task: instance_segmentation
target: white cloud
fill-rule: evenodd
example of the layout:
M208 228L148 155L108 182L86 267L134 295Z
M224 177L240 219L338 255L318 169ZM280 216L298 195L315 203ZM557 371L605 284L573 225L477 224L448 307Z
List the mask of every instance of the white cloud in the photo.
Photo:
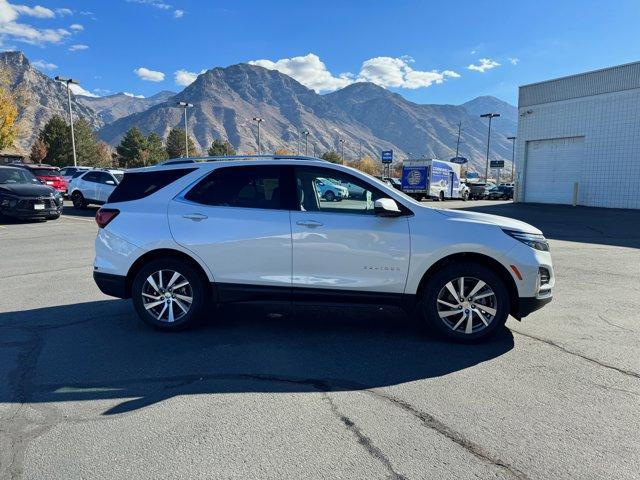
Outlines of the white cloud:
M145 98L145 96L143 95L138 95L128 92L122 92L124 95L129 97L136 98Z
M183 17L185 13L185 11L184 10L176 9L173 14L175 16L173 17L178 19Z
M83 31L84 29L83 25L75 23L69 26L70 29L76 31Z
M195 80L199 74L206 72L206 70L202 70L198 73L194 72L190 72L182 69L174 72L174 79L176 84L182 86L187 86L191 84Z
M76 51L80 51L89 49L89 47L88 45L80 44L73 44L75 45L71 45L68 50L72 52Z
M48 43L60 43L66 36L71 35L69 31L60 28L56 29L39 29L27 24L17 22L18 16L31 16L39 18L51 18L55 16L54 12L47 8L39 6L31 7L11 4L6 0L0 0L0 36L4 36L9 39L36 45Z
M441 84L448 78L457 78L461 76L456 72L451 70L440 71L436 70L426 71L415 70L408 65L415 62L410 56L403 56L398 58L388 57L376 57L364 61L358 75L350 73L342 73L336 76L329 71L317 55L311 53L305 56L296 57L274 61L268 60L255 60L247 63L279 71L290 76L306 86L319 92L336 90L357 81L365 81L374 83L384 87L392 87L412 89L427 87L433 84Z
M147 5L163 10L169 10L173 7L172 6L166 3L159 0L126 0L131 3L136 3L140 4Z
M54 11L60 16L68 16L73 15L73 11L71 9L67 8L59 8Z
M516 66L519 62L519 58L515 57L509 57L508 60L511 64L512 65Z
M30 16L38 18L55 18L55 13L51 9L44 7L38 5L38 6L31 7L23 5L11 5L19 14L24 15Z
M469 70L476 71L482 73L486 71L494 68L500 66L500 63L494 60L487 58L480 58L478 64L471 64L467 67Z
M36 60L32 62L32 65L39 69L40 70L54 70L58 68L57 64L50 63L43 60Z
M72 92L76 95L78 95L90 97L96 97L99 95L94 94L80 86L81 85L73 84L69 84L69 87Z
M134 72L138 77L145 81L160 82L164 80L165 74L161 72L151 70L145 67L140 67L136 69L135 68Z
M107 89L99 88L94 88L93 91L94 92L99 96L102 96L107 95L111 93L111 90Z
M329 71L317 55L310 53L308 55L279 60L275 62L266 59L250 61L249 64L254 65L261 66L268 69L277 70L285 74L290 76L309 88L316 90L317 92L324 91L332 91L353 83L353 78L351 74L345 73L335 76Z

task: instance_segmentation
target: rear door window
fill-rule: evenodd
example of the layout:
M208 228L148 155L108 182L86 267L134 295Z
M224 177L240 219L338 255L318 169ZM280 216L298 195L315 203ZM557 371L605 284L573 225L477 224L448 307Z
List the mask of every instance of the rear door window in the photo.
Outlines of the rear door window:
M93 182L95 183L99 181L99 174L102 172L96 172L92 171L85 174L82 178L82 180L89 182Z
M265 209L288 209L288 202L285 194L288 190L287 185L291 184L287 172L291 172L290 167L282 166L261 165L257 166L226 167L217 169L207 176L185 195L185 199L205 205L231 207Z
M126 173L112 194L109 199L109 203L129 201L140 199L150 195L170 184L194 170L192 167L191 169L185 169L167 170L144 172Z

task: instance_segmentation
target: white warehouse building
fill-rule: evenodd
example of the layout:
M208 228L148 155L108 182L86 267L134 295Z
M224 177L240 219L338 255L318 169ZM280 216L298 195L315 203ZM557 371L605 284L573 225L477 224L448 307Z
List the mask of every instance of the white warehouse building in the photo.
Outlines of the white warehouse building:
M516 149L516 201L544 203L572 204L575 198L577 205L614 208L640 208L640 62L594 71L519 87L519 116Z

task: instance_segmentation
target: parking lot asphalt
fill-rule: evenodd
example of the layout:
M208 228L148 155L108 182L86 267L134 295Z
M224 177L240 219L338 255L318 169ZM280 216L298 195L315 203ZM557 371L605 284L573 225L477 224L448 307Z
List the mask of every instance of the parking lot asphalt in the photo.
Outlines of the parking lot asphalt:
M443 342L422 331L400 311L384 308L291 307L287 304L230 306L211 313L216 318L200 329L175 334L157 333L139 323L129 302L103 296L91 280L95 227L92 210L80 212L68 207L60 220L43 223L0 223L0 478L122 478L270 478L418 479L517 478L639 478L640 462L640 212L494 202L447 202L433 205L516 217L538 226L550 239L557 277L554 302L520 322L509 318L506 329L491 343L470 346Z

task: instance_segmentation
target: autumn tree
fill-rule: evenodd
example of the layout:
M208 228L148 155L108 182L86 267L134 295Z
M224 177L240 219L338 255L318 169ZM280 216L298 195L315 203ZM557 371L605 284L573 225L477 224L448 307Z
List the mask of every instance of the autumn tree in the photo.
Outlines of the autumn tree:
M218 156L235 155L236 153L233 147L227 140L223 141L216 138L212 143L208 150L208 156Z
M36 138L34 142L31 147L29 158L32 163L38 164L43 162L47 155L47 146L44 141L40 138Z
M368 156L364 156L359 161L353 162L352 166L363 172L367 173L371 175L379 175L381 171L381 165Z
M293 152L284 148L279 148L273 153L276 155L293 155Z
M340 155L337 152L333 151L327 151L322 154L321 158L332 163L342 163L342 159Z
M3 87L0 87L0 150L12 146L17 136L17 129L16 122L18 115L18 110L15 102L9 91Z
M185 140L185 129L173 128L169 133L167 138L166 149L169 158L186 157ZM196 156L195 144L191 136L188 136L188 148L190 156Z

